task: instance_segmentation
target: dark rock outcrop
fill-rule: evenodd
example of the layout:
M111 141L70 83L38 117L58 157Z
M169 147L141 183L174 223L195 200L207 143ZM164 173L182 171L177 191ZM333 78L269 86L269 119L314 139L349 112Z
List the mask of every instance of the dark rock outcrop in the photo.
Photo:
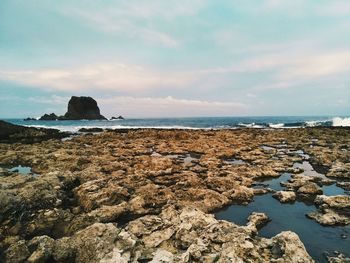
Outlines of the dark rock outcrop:
M37 119L29 117L27 118L25 118L24 121L35 121Z
M99 132L103 132L103 129L101 128L97 128L97 127L95 128L83 128L79 129L79 132L85 132L83 133L88 132L94 133Z
M54 113L50 113L52 114L45 114L41 117L40 118L39 120L43 120L47 121L46 120L50 121L53 120L57 120L58 118L58 116Z
M96 101L93 98L89 97L80 97L72 96L68 104L68 110L66 114L62 117L60 117L60 119L71 120L78 120L82 119L93 120L106 119L105 117L100 114L100 110L98 106Z
M31 127L27 127L13 124L0 120L0 143L12 143L16 142L27 143L39 142L45 140L56 138L58 139L63 138L68 136L68 133L63 133L58 130L54 129L42 129Z
M111 117L111 120L124 120L124 116L123 118L121 115L117 117Z

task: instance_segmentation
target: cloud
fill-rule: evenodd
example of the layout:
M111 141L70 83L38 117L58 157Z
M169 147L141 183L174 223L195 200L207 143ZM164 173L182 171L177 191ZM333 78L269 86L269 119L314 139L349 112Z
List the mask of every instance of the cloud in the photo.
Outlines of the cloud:
M327 76L349 72L350 68L350 50L348 51L337 52L331 53L319 54L312 56L307 56L302 60L296 61L295 65L288 69L284 74L289 77L311 77L309 78L318 77L322 77Z
M251 88L256 89L284 89L296 87L309 83L321 83L326 79L338 77L350 71L350 51L346 50L325 51L321 50L296 49L285 52L280 51L272 52L267 52L263 55L256 55L222 67L202 68L191 70L185 68L180 71L169 68L147 68L136 65L128 65L120 63L101 63L84 65L68 68L53 68L22 70L0 70L0 79L32 87L37 87L45 90L70 92L108 91L116 94L127 95L154 94L158 91L168 90L168 95L178 91L193 90L197 87L208 90L215 90L219 87L229 87L240 91L239 82L234 86L235 81L243 78L246 74L264 73L263 79L252 81Z
M97 99L102 112L108 116L113 116L121 114L128 117L178 117L201 116L229 116L246 113L249 109L249 106L245 104L236 102L209 101L203 100L194 100L174 98L170 96L166 97L135 97L124 96L120 97L114 97L106 99Z
M114 35L118 35L122 37L127 38L131 40L141 40L147 43L159 45L171 48L179 46L179 41L169 34L153 28L149 28L144 25L138 25L129 20L125 20L118 18L113 18L118 16L113 14L113 16L107 14L107 16L103 13L93 13L79 10L74 13L81 19L85 20L84 22L94 28L105 32Z
M148 117L180 117L203 116L228 116L244 114L250 110L250 106L246 104L238 102L209 101L203 100L183 99L175 98L170 96L166 97L143 97L121 96L115 96L107 98L93 97L97 102L102 114L107 117L117 116L122 115L127 118ZM42 96L34 96L26 98L15 96L10 96L0 97L0 101L10 101L13 103L32 105L34 109L28 109L26 114L29 116L43 115L45 113L49 113L54 112L59 115L65 113L70 97L53 95L48 97Z
M124 92L132 92L152 89L156 89L162 87L179 87L184 86L190 82L191 75L180 75L147 69L137 66L133 66L122 64L92 64L72 68L60 69L51 68L32 70L0 70L0 79L11 81L29 86L40 87L43 89L66 91L84 91L94 89Z
M350 2L347 0L332 0L334 1L329 1L328 3L321 5L317 8L317 12L322 15L327 16L335 16L337 17L345 15L348 16L349 14L350 6Z
M82 24L87 25L96 30L104 32L112 35L121 37L136 41L136 40L151 44L158 45L170 48L175 48L180 45L180 41L169 32L163 29L162 26L165 23L176 22L175 20L185 16L193 16L205 5L206 1L201 0L185 1L171 0L169 1L157 0L151 1L118 1L118 4L102 4L99 2L91 1L86 5L77 7L73 4L61 8L61 13L72 18L80 20Z

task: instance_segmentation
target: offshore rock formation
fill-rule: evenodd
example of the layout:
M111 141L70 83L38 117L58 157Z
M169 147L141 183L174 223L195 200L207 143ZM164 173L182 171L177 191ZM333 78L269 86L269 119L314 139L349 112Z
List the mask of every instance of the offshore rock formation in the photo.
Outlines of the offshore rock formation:
M301 162L303 157L275 150L281 143L287 141L289 151L301 149L310 156L311 161L321 165L324 161L330 167L335 160L345 163L349 161L350 153L342 150L342 145L350 143L350 133L344 129L321 129L278 130L274 131L246 129L210 131L166 130L154 130L148 129L107 131L95 135L89 134L80 135L68 141L50 140L33 144L14 143L16 144L0 143L0 163L6 167L21 165L29 166L39 176L25 175L0 169L0 261L23 262L127 262L132 260L162 262L243 262L313 262L295 233L283 232L270 239L258 237L258 227L266 223L268 215L254 213L249 217L247 225L240 226L213 218L210 214L233 203L245 204L251 201L257 192L252 187L255 182L267 177L277 177L285 172L298 173L288 187L299 196L298 189L309 182L321 182L315 179L302 180L300 172L292 168L295 162ZM319 207L324 207L349 218L348 207L349 200L344 198L328 199L318 197ZM231 164L225 160L234 158L246 161L239 164ZM318 137L318 146L310 147L310 140ZM264 151L260 145L269 145L275 148L271 151Z
M52 114L44 114L41 118L40 116L39 120L47 120L49 121L53 120L57 120L58 118L58 116L54 113L50 113Z
M54 113L48 114L44 114L39 120L51 121L56 120L80 120L84 119L89 120L107 120L104 116L100 114L100 110L96 102L93 98L89 97L82 97L72 96L68 103L68 107L67 111L64 116L58 116ZM32 120L30 117L26 120Z
M112 118L111 116L111 120L124 120L124 117L120 115L121 116L115 117L113 116Z
M93 98L89 97L80 97L72 96L68 104L68 109L67 113L60 119L73 120L78 120L82 119L93 120L106 119L105 117L100 114L100 110L98 106L96 101Z

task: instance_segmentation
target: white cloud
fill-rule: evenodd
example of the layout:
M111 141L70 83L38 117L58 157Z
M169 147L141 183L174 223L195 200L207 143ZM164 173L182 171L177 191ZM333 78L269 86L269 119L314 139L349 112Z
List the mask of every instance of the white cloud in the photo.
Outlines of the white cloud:
M331 53L319 54L312 56L307 56L302 60L296 61L295 65L294 65L283 74L289 77L319 77L333 75L342 73L349 72L350 68L350 49L349 51L337 52Z
M180 46L180 41L173 36L170 32L166 32L164 29L160 29L160 25L184 16L190 16L194 15L205 5L206 1L200 0L185 1L173 0L167 1L157 0L151 1L119 1L115 3L107 5L93 1L86 5L77 7L74 3L61 9L61 13L72 18L81 20L84 25L87 25L96 30L103 31L107 33L136 41L141 41L152 44L159 45L171 48Z
M185 68L180 71L168 69L145 68L137 65L129 65L118 63L101 63L65 68L52 68L25 70L0 70L0 79L48 90L73 92L106 91L133 96L142 94L154 94L158 91L166 90L170 93L188 89L193 90L197 87L209 90L215 90L219 87L229 87L240 91L239 82L233 86L236 80L241 79L244 74L255 73L266 73L264 77L265 81L259 80L256 84L252 83L255 89L283 89L296 87L302 84L316 82L321 83L324 79L334 78L350 71L350 50L340 50L332 52L325 52L321 50L295 49L288 52L276 51L254 56L227 66L189 70Z
M124 92L129 92L153 89L164 87L180 87L184 86L190 82L192 77L186 74L168 73L160 71L150 70L137 66L132 66L121 64L93 64L73 68L59 69L16 70L0 70L0 79L11 81L18 83L50 90L73 91L83 91L95 89Z
M325 4L318 6L317 11L319 14L327 16L335 16L340 17L338 16L344 15L348 16L349 14L350 6L350 2L347 0L331 0L333 1L329 1Z
M128 118L144 117L148 118L155 117L182 117L205 116L229 116L246 114L250 110L250 106L246 104L237 102L209 101L204 100L184 99L175 98L170 96L166 97L143 97L121 96L117 96L106 98L102 98L94 96L94 98L97 102L101 112L104 116L109 117L122 115ZM28 109L27 116L34 116L54 112L60 116L65 113L70 97L53 95L47 97L43 96L31 97L26 98L15 96L10 96L0 97L0 101L11 101L15 103L36 105L33 110Z
M180 99L174 98L169 96L169 97L154 98L150 97L143 98L131 97L114 97L106 99L97 99L101 109L101 112L107 116L111 116L122 115L128 117L178 117L201 116L231 116L245 113L249 110L249 106L243 103L214 101L196 100Z

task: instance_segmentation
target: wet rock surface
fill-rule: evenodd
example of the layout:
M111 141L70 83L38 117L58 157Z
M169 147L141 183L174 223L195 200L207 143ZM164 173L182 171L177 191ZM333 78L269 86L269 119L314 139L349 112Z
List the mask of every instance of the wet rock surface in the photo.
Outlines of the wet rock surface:
M11 262L31 261L36 262L100 262L126 262L136 259L142 261L163 258L171 262L222 262L243 260L269 262L312 262L298 236L291 232L284 232L270 239L260 238L257 234L259 228L267 222L268 215L253 214L245 227L218 220L208 214L234 203L248 204L257 193L252 184L260 179L268 177L278 178L283 172L295 173L288 188L295 194L318 194L322 179L303 178L300 169L293 168L294 162L301 162L306 158L292 152L301 149L309 155L311 162L331 167L336 160L346 164L350 153L342 151L340 145L349 144L349 132L344 129L319 129L276 130L272 131L251 129L214 131L150 130L108 131L95 135L87 134L78 136L68 141L53 140L31 144L0 144L0 162L5 168L20 165L29 166L41 176L35 177L14 172L0 176L0 244L1 258ZM347 207L336 207L323 198L322 205L348 218ZM237 165L224 160L239 159L245 161ZM287 141L288 150L282 152L279 146ZM318 138L317 145L310 148L311 138ZM263 149L260 145L270 145L272 149Z

